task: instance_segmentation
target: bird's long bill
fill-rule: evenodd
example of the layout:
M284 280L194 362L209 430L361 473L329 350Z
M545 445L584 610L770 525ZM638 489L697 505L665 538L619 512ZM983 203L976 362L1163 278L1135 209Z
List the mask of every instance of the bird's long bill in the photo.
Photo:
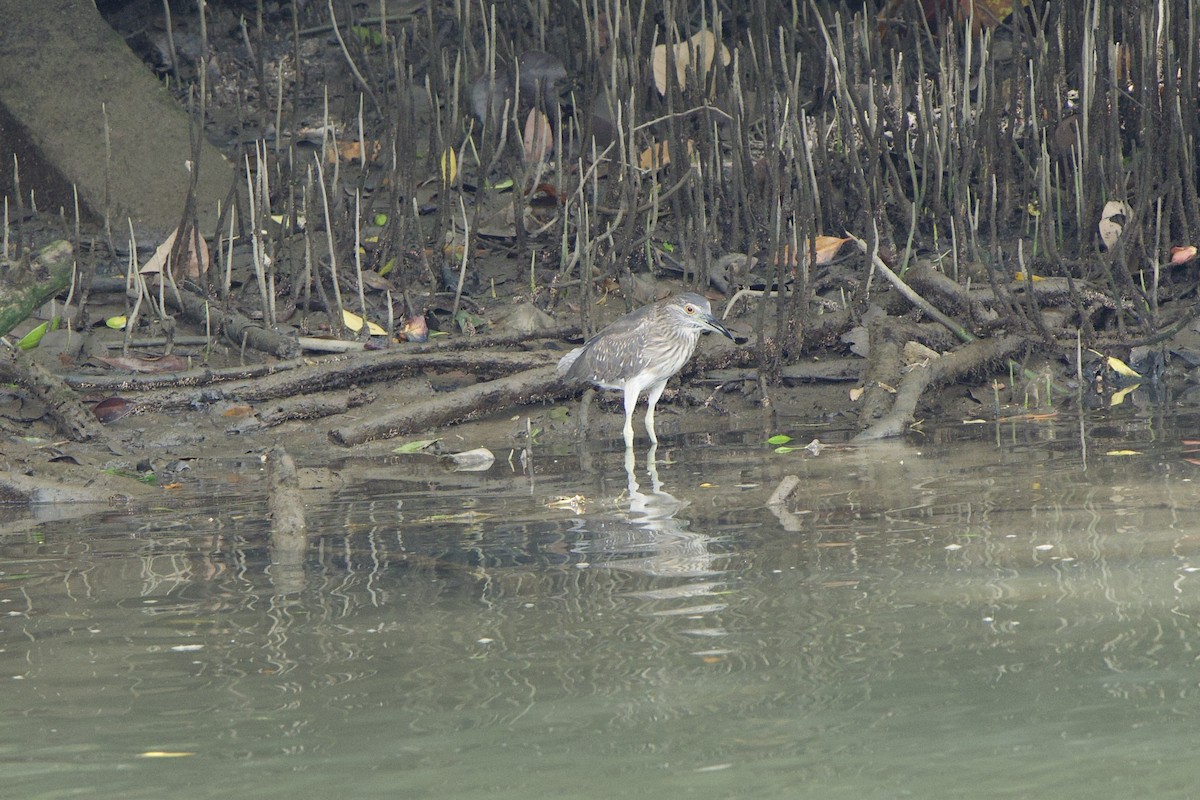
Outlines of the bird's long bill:
M701 318L700 320L706 328L714 332L722 334L731 340L735 340L733 334L718 320L710 314Z

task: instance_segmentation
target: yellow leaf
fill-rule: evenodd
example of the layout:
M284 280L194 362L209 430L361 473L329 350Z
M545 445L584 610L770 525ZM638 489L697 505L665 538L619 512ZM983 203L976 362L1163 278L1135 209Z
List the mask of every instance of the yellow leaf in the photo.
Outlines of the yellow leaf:
M1025 273L1018 271L1013 277L1014 281L1021 282L1026 281L1027 277ZM1036 275L1029 275L1027 279L1031 282L1036 282L1044 280L1043 277Z
M443 153L441 160L441 168L444 185L449 185L453 184L457 176L457 157L453 147L448 147Z
M1140 374L1127 365L1124 361L1114 356L1108 356L1106 360L1110 369L1125 377L1132 378L1143 378Z
M1111 456L1129 456L1142 454L1141 451L1131 450L1112 450L1106 452L1106 455Z
M123 315L117 315L109 318L105 320L105 323L108 328L115 330L123 330L127 323L127 318Z
M343 309L343 322L346 328L354 332L358 332L362 329L364 322L363 318L347 310ZM367 322L369 334L375 336L385 336L386 332L383 328L373 322Z
M1126 398L1129 395L1138 388L1139 388L1140 384L1133 384L1114 393L1110 399L1110 407L1120 405Z

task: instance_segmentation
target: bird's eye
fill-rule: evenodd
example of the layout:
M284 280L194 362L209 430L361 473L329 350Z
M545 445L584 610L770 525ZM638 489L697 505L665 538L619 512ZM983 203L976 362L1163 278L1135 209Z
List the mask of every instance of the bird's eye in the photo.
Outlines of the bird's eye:
M696 310L694 306L689 304L684 307L685 313L691 315L696 313Z

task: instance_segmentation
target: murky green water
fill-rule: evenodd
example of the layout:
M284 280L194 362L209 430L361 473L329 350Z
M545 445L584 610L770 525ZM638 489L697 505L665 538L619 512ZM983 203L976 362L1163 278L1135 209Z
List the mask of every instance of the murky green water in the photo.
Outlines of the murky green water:
M1197 796L1194 734L1200 724L1200 519L1196 484L1178 436L1133 421L1088 429L1086 455L1072 424L946 430L924 444L777 455L750 434L664 443L651 476L642 450L629 480L620 452L536 453L531 474L502 462L484 474L446 473L410 459L379 465L308 516L316 537L301 563L272 565L263 499L240 487L202 511L110 512L82 521L49 521L0 543L0 795L13 798L316 797L1088 798ZM785 509L767 510L764 501L789 472L803 481Z

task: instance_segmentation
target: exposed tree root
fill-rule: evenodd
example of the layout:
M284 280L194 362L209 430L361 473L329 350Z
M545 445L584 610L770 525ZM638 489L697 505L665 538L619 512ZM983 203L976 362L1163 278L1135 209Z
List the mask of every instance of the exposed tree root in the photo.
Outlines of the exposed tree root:
M899 382L890 410L857 435L853 441L870 441L897 436L903 433L914 418L916 408L923 393L929 387L946 383L971 372L981 373L992 363L1015 356L1030 345L1030 340L1023 336L1009 335L997 339L979 340L965 344L954 352L912 367ZM895 360L894 368L899 369L898 360L889 355L889 360ZM872 362L877 355L872 347Z
M103 439L105 435L104 427L95 416L62 381L31 360L20 349L0 348L0 382L11 382L17 384L46 407L58 431L73 441L83 441Z

